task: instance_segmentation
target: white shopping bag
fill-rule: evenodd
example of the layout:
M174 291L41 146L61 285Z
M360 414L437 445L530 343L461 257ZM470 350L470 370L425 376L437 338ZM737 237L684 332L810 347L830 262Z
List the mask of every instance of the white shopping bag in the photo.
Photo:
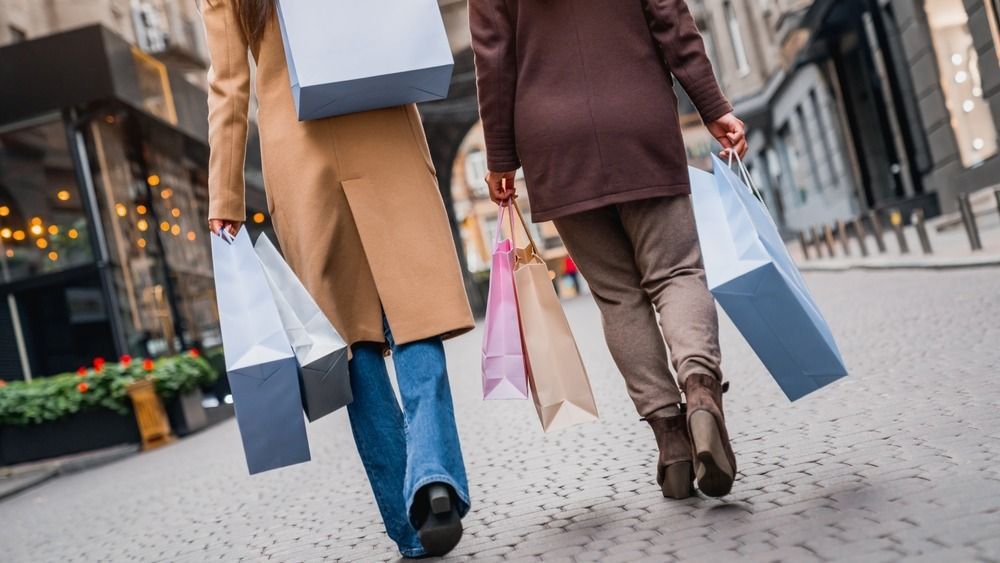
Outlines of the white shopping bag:
M281 323L281 319L261 264L251 245L246 229L241 229L235 238L224 232L211 236L211 242L218 308L228 377L232 391L238 424L250 474L310 460L310 454L302 410L301 394L295 357Z
M263 234L258 238L255 249L263 268L283 325L300 367L303 406L310 421L314 421L350 403L353 399L348 368L348 346L304 286L267 237Z

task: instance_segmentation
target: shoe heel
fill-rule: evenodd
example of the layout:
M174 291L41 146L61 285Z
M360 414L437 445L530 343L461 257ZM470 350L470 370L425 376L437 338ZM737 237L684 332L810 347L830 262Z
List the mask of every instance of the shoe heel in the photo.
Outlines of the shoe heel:
M721 435L714 416L705 410L690 414L689 419L689 428L698 464L697 471L698 486L705 494L715 497L719 497L727 495L731 490L735 475L726 455Z
M434 485L429 488L428 495L431 513L439 515L449 513L452 509L452 505L451 496L447 486L441 485Z
M692 494L692 462L677 462L666 467L666 474L663 483L661 487L664 497L676 499L682 499L689 498Z

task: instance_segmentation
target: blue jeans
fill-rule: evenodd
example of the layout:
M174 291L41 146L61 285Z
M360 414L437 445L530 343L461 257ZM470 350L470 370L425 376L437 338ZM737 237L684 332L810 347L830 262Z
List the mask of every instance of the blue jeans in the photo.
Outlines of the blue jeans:
M464 517L470 507L467 479L456 426L443 345L439 337L402 345L394 343L389 325L385 323L384 332L391 351L403 405L401 409L390 383L381 344L359 344L354 347L350 370L354 399L348 408L354 438L388 534L405 557L419 557L425 554L415 528L418 524L411 513L415 495L425 485L436 482L449 484L457 494L459 513Z

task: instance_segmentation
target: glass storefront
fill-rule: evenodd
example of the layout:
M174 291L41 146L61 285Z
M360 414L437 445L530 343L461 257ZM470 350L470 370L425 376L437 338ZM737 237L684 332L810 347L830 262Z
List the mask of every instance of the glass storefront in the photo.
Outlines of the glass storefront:
M991 109L983 98L983 89L978 56L968 25L968 14L962 0L927 0L925 5L939 71L941 83L962 162L965 167L972 167L997 154L997 132Z
M93 252L92 231L84 198L86 192L79 187L63 121L59 115L29 123L11 126L0 131L0 295L3 312L0 316L0 373L6 378L59 372L75 369L83 358L114 354L113 338Z

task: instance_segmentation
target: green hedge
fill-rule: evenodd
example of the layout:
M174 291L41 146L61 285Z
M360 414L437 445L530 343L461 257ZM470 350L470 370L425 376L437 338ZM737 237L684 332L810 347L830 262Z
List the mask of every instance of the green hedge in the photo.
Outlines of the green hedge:
M148 376L154 379L157 392L163 400L169 400L176 396L213 383L219 375L208 362L193 351L185 354L156 360L133 360L127 357L116 363L106 363L97 358L93 368L82 368L76 373L70 373L35 379L31 382L16 381L0 384L0 425L26 425L57 420L81 411L107 409L124 414L129 413L126 387L135 380Z

